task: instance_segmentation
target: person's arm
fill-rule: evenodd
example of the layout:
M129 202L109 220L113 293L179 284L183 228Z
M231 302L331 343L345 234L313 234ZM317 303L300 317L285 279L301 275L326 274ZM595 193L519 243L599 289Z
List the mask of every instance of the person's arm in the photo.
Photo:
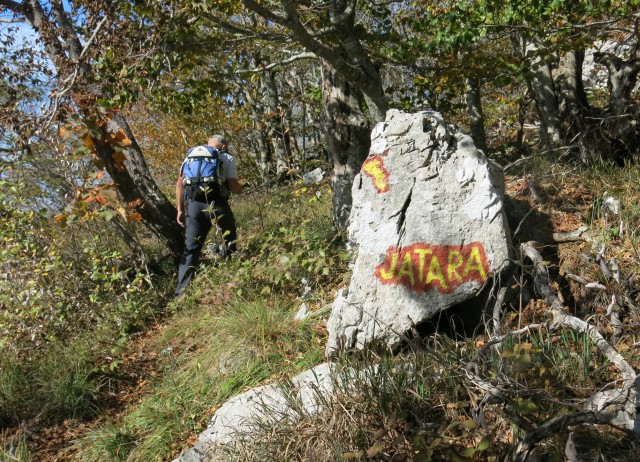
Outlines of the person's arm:
M234 194L240 194L243 190L243 184L238 181L237 174L236 160L226 151L226 145L222 145L223 152L229 155L227 166L228 169L226 185L228 190Z
M177 217L177 221L179 225L183 227L185 226L184 219L184 186L183 179L184 179L183 175L180 175L176 183L175 191L176 197Z
M227 187L230 192L234 194L240 194L243 190L243 186L239 181L237 178L231 178L227 179Z

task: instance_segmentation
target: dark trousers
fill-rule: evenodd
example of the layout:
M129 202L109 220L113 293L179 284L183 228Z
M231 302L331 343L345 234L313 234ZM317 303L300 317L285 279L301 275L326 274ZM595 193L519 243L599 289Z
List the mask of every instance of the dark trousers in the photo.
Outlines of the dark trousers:
M235 219L228 202L224 201L216 204L186 199L185 222L185 242L183 254L180 261L178 273L178 284L175 291L176 296L181 295L193 277L198 266L202 249L208 234L215 222L221 231L227 248L227 256L236 250L236 228Z

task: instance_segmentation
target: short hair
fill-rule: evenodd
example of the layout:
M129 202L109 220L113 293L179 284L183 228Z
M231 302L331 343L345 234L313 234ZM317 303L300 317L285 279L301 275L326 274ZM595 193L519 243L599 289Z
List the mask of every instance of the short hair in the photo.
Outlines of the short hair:
M211 144L216 142L216 141L223 145L227 145L227 141L225 137L223 135L215 134L217 135L213 135L209 140L210 145Z

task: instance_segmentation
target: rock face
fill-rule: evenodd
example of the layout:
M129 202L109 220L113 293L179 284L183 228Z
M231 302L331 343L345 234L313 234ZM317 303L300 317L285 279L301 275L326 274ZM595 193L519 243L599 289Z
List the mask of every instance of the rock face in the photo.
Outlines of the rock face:
M392 347L397 346L407 331L441 311L476 297L487 281L509 265L510 236L503 206L503 179L501 170L476 149L471 138L448 127L437 112L409 114L391 109L385 120L374 128L370 153L353 185L353 206L348 230L350 242L356 250L353 274L348 291L335 300L328 324L329 334L327 353L331 356L341 349L360 349L371 342L383 342Z
M185 451L172 462L224 462L223 456L217 455L220 446L231 446L240 438L250 436L257 421L261 419L269 419L276 420L285 416L293 417L297 411L293 411L290 407L292 399L296 399L305 414L316 414L322 406L320 397L329 396L333 393L334 385L331 375L333 366L328 363L323 363L298 375L292 379L287 387L272 384L254 388L232 398L217 410L207 429L199 435L198 440L195 446ZM265 415L265 411L272 411L270 415Z

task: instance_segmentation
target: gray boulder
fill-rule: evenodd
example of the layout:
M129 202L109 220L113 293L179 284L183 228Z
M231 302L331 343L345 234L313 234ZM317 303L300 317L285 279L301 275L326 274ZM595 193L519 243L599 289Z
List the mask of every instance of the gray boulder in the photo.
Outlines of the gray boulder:
M328 324L329 336L326 353L331 356L343 349L360 349L372 342L385 342L391 349L400 343L404 334L441 311L474 298L490 279L508 266L510 253L510 235L503 205L504 182L501 170L476 149L471 138L446 125L440 114L433 112L409 114L392 109L373 131L371 151L352 187L353 205L348 233L355 255L352 278L346 295L337 296Z
M224 462L223 456L219 455L221 447L231 447L244 438L250 438L255 425L261 421L276 420L280 418L294 418L297 412L314 415L322 409L322 397L331 396L335 385L332 375L333 366L327 362L296 375L286 386L271 384L253 388L230 399L216 411L207 429L199 435L197 443L185 451L172 462ZM291 404L294 400L302 409L291 410Z

